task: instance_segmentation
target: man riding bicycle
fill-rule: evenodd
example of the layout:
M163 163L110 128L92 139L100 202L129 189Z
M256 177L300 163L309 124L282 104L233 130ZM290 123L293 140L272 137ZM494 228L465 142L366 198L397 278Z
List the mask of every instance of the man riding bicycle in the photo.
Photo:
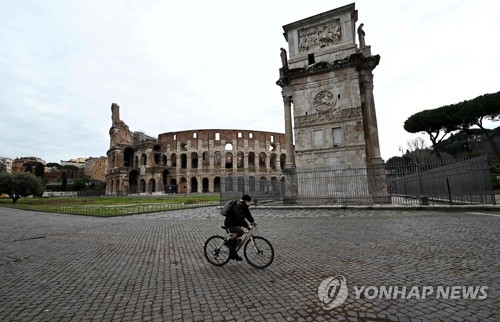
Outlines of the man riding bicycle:
M233 207L227 216L225 217L224 226L228 228L231 233L233 233L232 238L226 243L230 250L229 258L234 260L241 261L242 259L235 251L238 242L238 238L244 234L244 230L240 227L244 227L250 230L254 226L256 225L255 221L250 212L249 207L251 203L251 197L245 194L241 198ZM250 222L251 226L246 221Z

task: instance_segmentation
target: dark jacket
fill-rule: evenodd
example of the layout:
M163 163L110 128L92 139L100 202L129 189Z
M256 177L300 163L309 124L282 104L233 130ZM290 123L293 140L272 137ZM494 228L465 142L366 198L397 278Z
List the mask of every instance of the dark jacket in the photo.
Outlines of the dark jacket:
M249 228L249 224L246 220L253 224L254 220L249 210L249 206L245 203L240 200L235 204L231 210L229 215L225 217L224 225L227 227L237 226Z

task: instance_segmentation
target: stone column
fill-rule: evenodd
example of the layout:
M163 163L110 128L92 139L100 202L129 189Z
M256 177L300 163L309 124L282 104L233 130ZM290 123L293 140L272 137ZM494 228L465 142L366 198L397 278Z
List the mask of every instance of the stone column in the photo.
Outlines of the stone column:
M293 144L293 137L292 120L291 109L292 97L285 94L285 92L282 92L284 105L285 127L286 152L286 161L285 168L295 167L294 151Z
M361 85L364 90L363 94L364 96L363 122L364 122L367 160L367 168L369 191L373 201L376 204L386 204L391 203L390 197L388 193L385 170L385 161L381 158L378 134L378 130L373 91L373 75L371 70L362 70L360 75L361 77Z
M297 203L298 189L295 160L294 156L293 137L292 120L291 105L292 101L292 97L286 93L291 90L288 87L288 91L283 90L282 93L284 105L285 119L285 129L286 151L286 156L285 169L283 169L283 173L286 177L285 195L283 202L286 204L293 204Z
M373 73L369 70L362 70L361 73L361 85L364 89L365 107L364 111L363 111L365 127L365 137L367 141L367 162L375 159L381 159L380 150L379 140L378 135L378 129L376 115L374 98L373 91Z

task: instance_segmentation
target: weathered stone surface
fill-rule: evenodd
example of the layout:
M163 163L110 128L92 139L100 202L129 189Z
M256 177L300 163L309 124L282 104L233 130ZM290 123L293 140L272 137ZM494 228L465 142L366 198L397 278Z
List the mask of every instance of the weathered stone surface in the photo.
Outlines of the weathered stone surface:
M165 188L176 186L176 193L211 193L220 191L221 177L227 175L243 175L257 179L281 180L287 157L285 139L285 134L281 133L248 130L206 129L161 133L156 139L141 132L132 132L124 122L119 119L119 105L112 104L113 122L110 132L111 143L107 155L108 161L107 194L150 193L169 193Z
M361 24L358 29L360 48L355 43L355 26L358 18L354 3L283 26L285 36L289 46L290 59L280 69L280 79L276 82L282 89L282 96L290 98L293 103L295 155L295 166L299 170L316 166L332 166L350 164L377 165L381 163L380 149L373 91L373 69L379 64L380 56L371 54L370 48L365 43L365 33ZM373 171L365 180L374 201L387 203L387 188L381 183L385 182L385 173ZM286 132L292 131L290 126L286 126ZM286 144L292 145L290 137ZM291 123L291 118L284 121ZM299 198L301 188L299 183Z
M399 210L317 209L288 210L253 209L252 213L258 222L258 233L271 241L276 252L272 265L263 270L254 269L245 262L231 262L223 267L211 266L203 256L203 244L209 236L224 232L219 228L222 220L217 208L203 208L111 218L101 218L33 212L0 208L0 277L0 321L96 321L115 320L120 321L227 320L330 321L334 320L371 321L497 321L500 314L500 234L499 213L461 210L424 212ZM352 286L407 286L488 286L487 299L436 299L436 295L423 299L356 298ZM324 310L318 296L318 287L325 278L339 275L345 276L349 292L346 302L331 310Z

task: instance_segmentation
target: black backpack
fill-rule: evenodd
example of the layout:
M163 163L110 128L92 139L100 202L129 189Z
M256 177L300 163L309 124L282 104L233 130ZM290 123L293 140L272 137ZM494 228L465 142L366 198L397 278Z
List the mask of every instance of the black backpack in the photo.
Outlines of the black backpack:
M220 212L220 213L222 216L226 216L230 215L230 213L234 206L237 204L238 200L230 200L223 206Z

